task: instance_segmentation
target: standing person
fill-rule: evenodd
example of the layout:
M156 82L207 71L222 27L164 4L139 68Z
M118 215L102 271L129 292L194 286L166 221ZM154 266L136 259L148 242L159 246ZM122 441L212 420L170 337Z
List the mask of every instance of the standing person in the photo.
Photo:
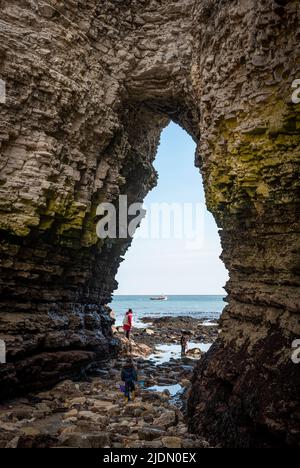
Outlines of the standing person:
M130 309L126 312L123 323L123 328L125 332L126 336L126 337L129 341L130 337L130 334L132 330L133 324L133 313L132 309Z
M131 395L132 393L132 398L134 401L135 395L135 383L137 380L137 372L132 360L132 359L128 358L125 364L122 369L121 375L121 379L125 382L125 393L126 401L131 401Z
M184 332L183 331L180 342L181 344L181 351L182 355L185 355L187 351L188 345L188 337L186 333Z

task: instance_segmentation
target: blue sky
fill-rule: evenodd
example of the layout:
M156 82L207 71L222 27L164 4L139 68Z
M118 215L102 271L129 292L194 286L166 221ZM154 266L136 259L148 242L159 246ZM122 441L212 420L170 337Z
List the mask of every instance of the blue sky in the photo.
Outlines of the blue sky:
M125 257L125 261L121 264L117 277L119 284L116 294L186 294L224 294L223 288L228 278L226 269L219 257L221 249L217 226L211 214L206 210L204 193L201 176L194 164L195 144L190 136L176 124L172 123L163 131L155 163L159 176L158 186L147 196L145 203L148 213L143 223L143 229L151 218L150 212L151 204L159 203L184 203L203 204L203 227L201 232L202 243L196 248L187 243L187 239L163 239L135 238Z

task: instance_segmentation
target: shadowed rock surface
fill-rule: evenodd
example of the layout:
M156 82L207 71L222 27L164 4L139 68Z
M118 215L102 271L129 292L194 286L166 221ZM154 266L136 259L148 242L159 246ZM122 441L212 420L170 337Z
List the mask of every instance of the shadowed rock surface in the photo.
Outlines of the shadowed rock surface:
M229 271L227 306L222 317L222 333L207 357L201 360L195 373L189 406L191 429L209 436L216 443L239 446L299 444L299 367L291 362L292 341L299 336L299 161L300 141L299 106L291 102L292 81L299 77L299 2L271 0L197 1L62 1L50 0L46 2L0 0L0 78L6 81L7 102L0 105L0 136L1 160L0 181L1 291L0 338L6 341L8 365L0 368L1 395L48 384L76 373L87 364L96 362L118 348L110 330L111 321L104 307L116 286L115 277L118 267L131 240L101 241L96 237L97 207L101 201L116 203L120 194L127 194L130 202L140 201L155 184L157 176L152 165L162 129L171 119L186 129L198 144L195 161L203 173L208 208L214 215L220 229L223 251L222 258Z

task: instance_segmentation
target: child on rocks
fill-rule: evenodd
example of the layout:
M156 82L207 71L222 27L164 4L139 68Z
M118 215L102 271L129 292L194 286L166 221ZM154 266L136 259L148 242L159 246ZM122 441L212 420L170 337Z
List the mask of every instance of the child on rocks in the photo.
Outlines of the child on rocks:
M181 351L182 355L185 355L187 351L188 347L188 343L189 339L187 333L183 331L180 342L181 344Z
M137 372L132 360L133 359L128 359L123 367L121 374L121 378L125 383L125 395L126 401L131 401L131 395L133 401L135 397L135 383L137 380Z

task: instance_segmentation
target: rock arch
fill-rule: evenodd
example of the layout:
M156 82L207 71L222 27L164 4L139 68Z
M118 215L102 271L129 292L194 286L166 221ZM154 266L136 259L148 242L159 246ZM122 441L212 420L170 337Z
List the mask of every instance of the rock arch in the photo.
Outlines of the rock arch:
M299 369L290 359L292 341L299 333L299 105L291 104L291 86L299 71L299 2L267 0L201 1L133 0L109 2L60 0L9 2L1 0L0 59L0 76L6 83L7 101L0 105L1 190L1 296L0 337L6 341L8 365L0 368L1 395L55 382L102 358L117 348L110 331L110 319L104 307L115 287L115 273L130 240L101 244L95 234L95 212L99 201L115 201L119 194L126 193L134 200L142 199L156 180L152 165L162 127L171 119L183 126L198 143L196 162L203 174L208 207L217 219L223 246L223 259L229 271L228 304L223 315L220 339L196 370L189 405L191 429L209 436L213 442L237 446L298 444L296 393L299 389Z

